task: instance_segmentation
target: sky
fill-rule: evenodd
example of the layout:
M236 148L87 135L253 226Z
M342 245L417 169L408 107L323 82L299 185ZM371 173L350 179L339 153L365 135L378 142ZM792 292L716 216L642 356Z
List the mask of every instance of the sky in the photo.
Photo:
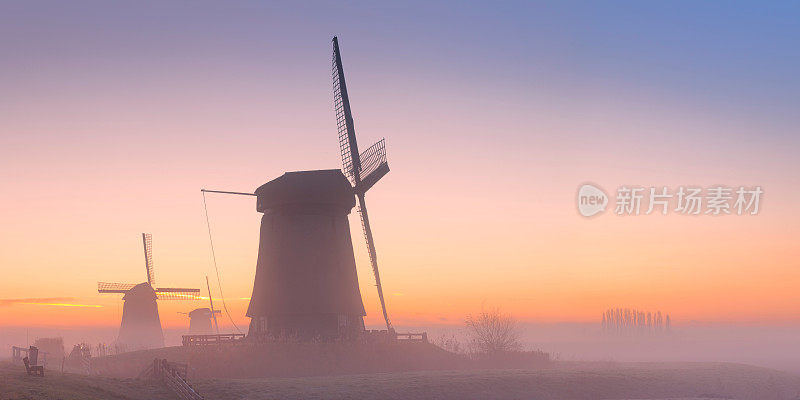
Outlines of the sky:
M669 313L675 325L699 321L778 324L800 320L800 264L798 198L800 99L800 7L793 3L685 2L662 4L631 2L552 2L483 4L435 2L388 3L329 2L294 4L252 2L8 2L0 4L0 256L0 326L113 326L120 323L120 296L97 294L96 281L141 283L146 279L140 233L152 233L158 285L203 288L208 274L215 300L224 296L231 320L242 326L255 272L260 218L252 198L209 194L206 199L220 279L216 280L200 188L250 191L287 171L340 168L330 76L331 37L338 34L359 142L362 148L385 137L391 172L367 193L388 310L395 325L456 324L488 304L529 322L598 322L605 308L628 307ZM760 213L754 216L612 215L583 218L576 210L576 190L587 181L613 192L618 186L761 186L764 190ZM367 326L380 327L382 318L357 214L349 215ZM165 328L186 326L184 313L205 302L163 301L159 306Z

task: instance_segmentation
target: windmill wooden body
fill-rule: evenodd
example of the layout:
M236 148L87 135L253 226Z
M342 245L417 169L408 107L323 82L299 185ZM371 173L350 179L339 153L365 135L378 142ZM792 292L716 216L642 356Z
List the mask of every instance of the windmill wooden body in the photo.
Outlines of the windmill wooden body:
M98 293L116 293L123 294L123 311L117 343L124 346L127 350L131 350L164 347L164 339L156 300L198 300L199 289L185 288L166 288L156 287L152 253L152 236L143 232L142 236L144 248L147 277L147 282L135 284L98 282Z
M289 336L307 339L357 336L364 329L363 318L365 313L359 288L348 218L355 201L350 185L340 170L289 172L257 189L257 211L264 213L261 223L259 251L254 286L247 314L251 319L249 335Z

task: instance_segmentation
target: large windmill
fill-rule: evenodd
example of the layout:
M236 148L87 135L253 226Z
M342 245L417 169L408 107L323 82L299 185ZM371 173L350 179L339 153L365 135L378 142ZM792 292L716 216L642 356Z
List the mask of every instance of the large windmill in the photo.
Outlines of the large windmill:
M143 232L142 236L144 248L147 281L139 284L116 283L98 282L98 293L118 293L123 294L123 313L117 343L124 345L130 350L145 348L155 348L164 346L163 334L156 300L197 300L200 289L184 288L164 288L156 287L152 253L152 236Z
M387 329L393 331L386 309L377 263L377 258L365 201L365 192L388 172L384 139L359 154L337 38L333 37L333 75L334 101L343 169L288 172L256 189L255 193L202 190L208 192L257 196L257 211L263 213L260 230L259 249L253 291L246 315L251 318L248 336L290 336L304 338L333 338L354 337L363 333L365 312L358 282L348 216L358 199L358 208Z

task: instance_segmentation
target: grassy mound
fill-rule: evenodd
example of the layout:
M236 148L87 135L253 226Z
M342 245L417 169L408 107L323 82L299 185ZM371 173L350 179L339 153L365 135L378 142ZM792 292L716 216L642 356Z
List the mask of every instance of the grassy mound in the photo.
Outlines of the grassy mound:
M117 377L134 377L156 358L165 358L170 361L186 363L190 366L189 378L244 378L267 377L291 377L423 370L438 369L464 369L469 362L466 357L448 352L428 343L313 343L272 342L256 344L252 343L220 346L173 347L141 351L93 359L92 368L95 373Z
M189 364L189 378L241 378L318 376L431 370L485 369L494 368L535 368L550 365L549 354L538 352L514 352L491 357L470 358L465 355L449 352L429 343L413 342L378 342L358 343L336 342L282 342L240 343L235 345L211 346L173 347L133 352L93 359L92 368L95 373L115 377L134 377L156 358L164 358L170 361Z

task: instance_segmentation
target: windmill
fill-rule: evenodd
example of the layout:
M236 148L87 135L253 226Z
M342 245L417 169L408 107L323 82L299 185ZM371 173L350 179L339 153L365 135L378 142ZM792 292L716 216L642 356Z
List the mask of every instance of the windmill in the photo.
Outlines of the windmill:
M214 314L220 313L220 310L212 310L208 308L197 308L187 313L185 312L177 312L180 314L187 315L189 319L189 334L196 335L208 335L213 334L214 331L212 327L212 319L216 321L216 315Z
M246 315L251 318L249 336L276 336L289 335L302 338L330 338L355 337L364 332L364 308L359 287L348 216L358 199L358 209L387 329L393 332L386 308L378 269L376 252L365 201L365 193L389 171L383 139L359 154L337 38L333 37L332 67L334 98L339 144L343 163L342 170L325 170L288 172L256 189L255 193L203 190L207 192L257 196L256 211L263 213L260 230L259 248L253 291Z
M200 289L182 288L164 288L156 287L152 253L152 235L143 232L142 236L144 248L147 282L135 284L98 282L98 293L118 293L123 294L123 313L117 343L124 345L130 350L142 348L155 348L164 346L163 334L156 300L197 300Z
M189 316L189 333L199 335L212 334L212 321L218 335L219 333L219 329L216 314L220 314L220 310L214 309L213 300L211 296L210 287L207 275L206 278L209 297L210 308L197 308L188 313L184 312L179 312L177 313Z

